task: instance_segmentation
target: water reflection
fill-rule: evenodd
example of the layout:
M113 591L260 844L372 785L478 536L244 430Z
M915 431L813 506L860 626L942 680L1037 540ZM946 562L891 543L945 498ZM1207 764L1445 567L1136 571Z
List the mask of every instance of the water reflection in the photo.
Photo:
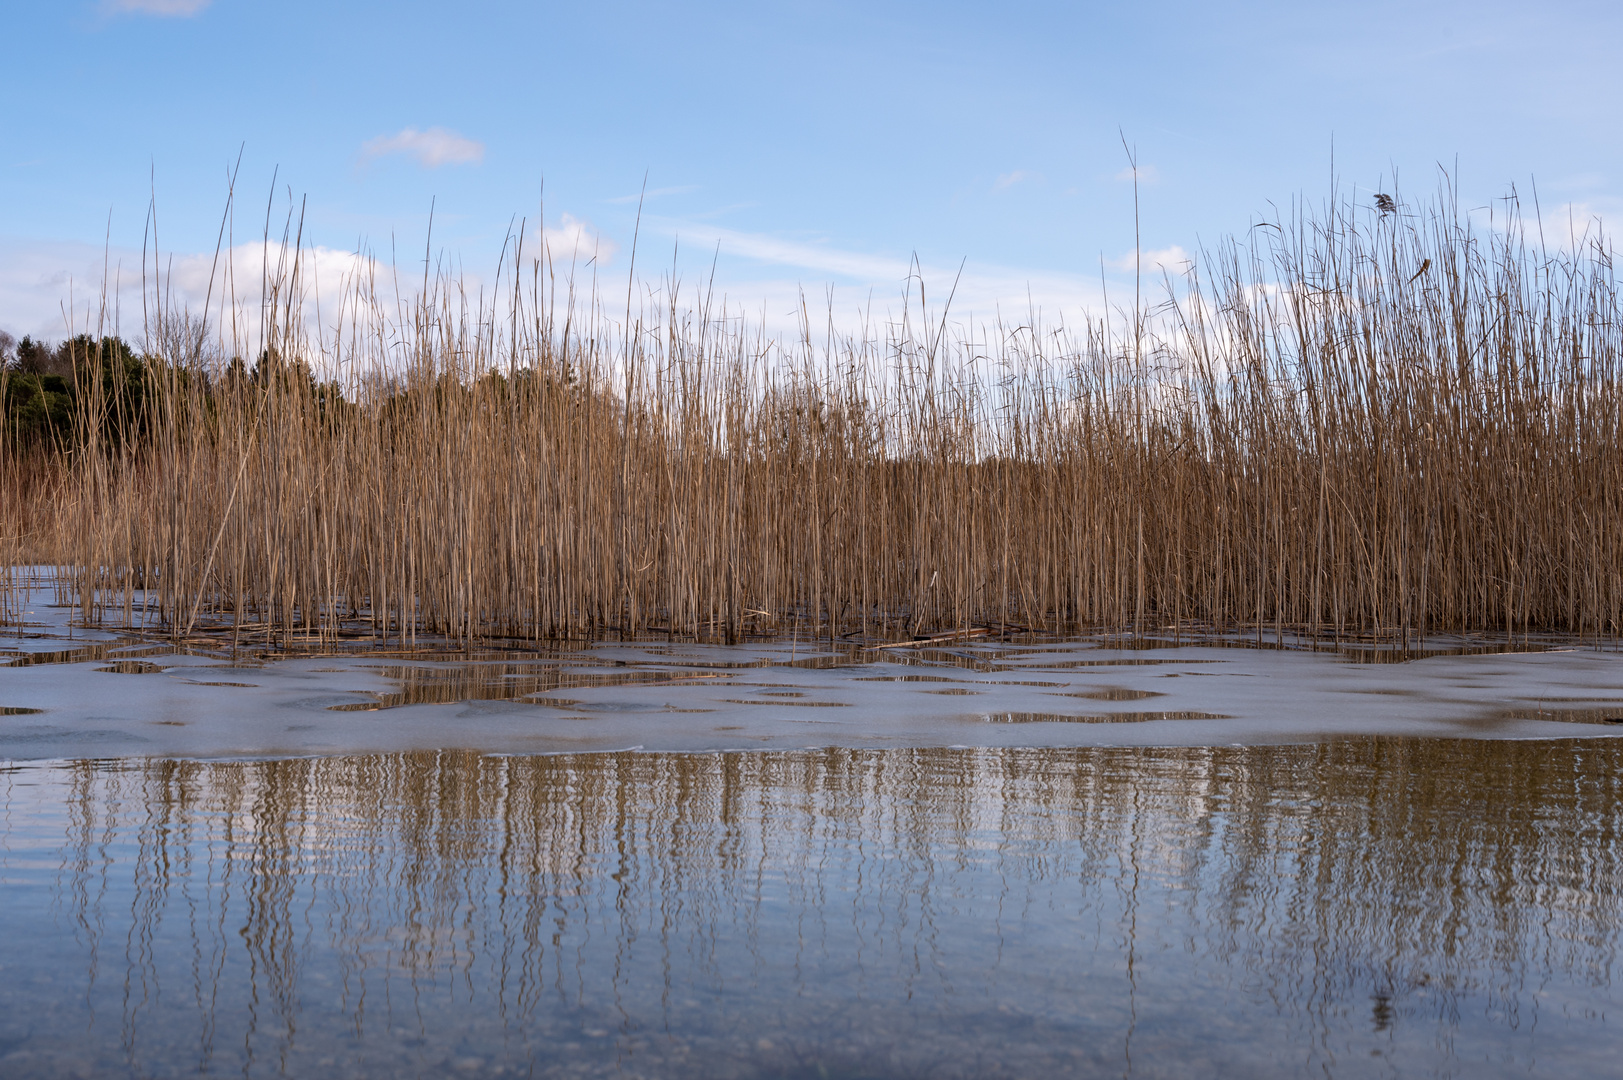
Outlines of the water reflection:
M1608 1022L1620 921L1619 792L1623 751L1617 742L1512 743L1366 739L1287 747L1067 750L829 750L792 753L503 757L433 753L231 763L89 762L0 772L0 1075L235 1073L246 1075L682 1075L733 1076L1238 1075L1605 1072L1616 1037Z
M1139 723L1174 720L1225 720L1234 718L1228 715L1186 710L1168 711L1121 711L1104 714L1088 714L1082 715L1021 711L1006 711L984 714L983 719L991 723L1022 724L1027 723ZM1097 695L1062 695L1066 696L1093 697Z
M376 695L376 703L329 706L335 711L370 711L419 704L440 704L479 700L524 700L549 691L626 686L693 686L730 678L730 674L707 671L638 670L624 666L614 671L574 671L561 669L556 665L527 662L485 663L454 665L367 665L400 686L398 692ZM536 699L536 705L581 704L567 699Z

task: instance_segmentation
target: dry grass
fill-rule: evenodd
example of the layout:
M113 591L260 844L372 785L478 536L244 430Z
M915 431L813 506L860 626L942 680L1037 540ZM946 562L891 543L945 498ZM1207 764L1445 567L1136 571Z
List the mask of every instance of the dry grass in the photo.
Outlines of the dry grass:
M551 639L663 633L717 640L781 631L886 638L988 625L1037 630L1235 628L1341 636L1467 631L1615 636L1623 624L1623 459L1619 426L1620 309L1609 247L1593 236L1547 251L1529 228L1472 229L1446 194L1419 218L1336 206L1272 224L1208 253L1158 310L1068 333L994 327L977 345L915 315L882 333L778 345L707 313L666 308L619 322L556 283L546 263L531 262L497 304L471 304L452 281L432 282L403 320L358 286L335 339L318 349L298 341L297 275L275 280L267 352L350 373L339 403L286 364L257 381L157 364L146 439L110 440L96 416L115 405L88 394L79 449L47 460L9 450L0 465L0 562L51 561L83 619L298 642L346 636Z

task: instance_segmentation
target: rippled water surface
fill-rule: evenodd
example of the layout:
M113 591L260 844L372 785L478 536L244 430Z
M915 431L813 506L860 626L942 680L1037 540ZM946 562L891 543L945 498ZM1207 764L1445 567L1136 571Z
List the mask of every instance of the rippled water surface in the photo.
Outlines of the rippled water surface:
M1297 745L1210 748L880 749L508 756L431 752L239 762L137 761L21 764L0 776L0 1076L760 1076L764 1077L1610 1075L1621 1047L1612 974L1620 934L1620 742L1608 739L1517 742L1366 737Z

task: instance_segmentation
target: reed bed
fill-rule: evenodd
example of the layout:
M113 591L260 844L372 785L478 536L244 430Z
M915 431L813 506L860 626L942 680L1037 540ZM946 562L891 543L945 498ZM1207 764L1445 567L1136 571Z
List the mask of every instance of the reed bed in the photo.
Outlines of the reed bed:
M781 633L887 640L960 629L1296 632L1324 638L1466 632L1614 637L1623 623L1623 459L1619 425L1620 310L1610 246L1594 233L1550 249L1510 202L1491 226L1473 225L1446 190L1418 212L1380 213L1341 201L1295 212L1203 253L1157 305L1081 326L964 328L915 308L880 330L774 339L702 302L684 309L673 286L622 313L574 292L544 259L508 259L496 300L470 299L453 279L430 280L408 307L390 309L360 280L328 340L300 337L298 261L268 285L264 334L255 368L189 363L152 334L148 391L138 403L88 384L70 449L8 445L0 462L0 562L54 564L60 589L84 622L282 642L593 638L663 634L718 641ZM141 420L109 426L117 409Z

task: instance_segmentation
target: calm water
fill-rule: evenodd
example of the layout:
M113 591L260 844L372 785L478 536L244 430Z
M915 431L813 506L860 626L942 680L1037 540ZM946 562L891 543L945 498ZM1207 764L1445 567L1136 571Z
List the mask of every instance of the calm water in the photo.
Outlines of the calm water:
M745 1077L1611 1075L1623 1044L1612 977L1623 917L1623 744L1611 739L1515 742L1364 738L1302 745L1215 748L851 749L711 754L589 754L539 757L414 753L246 762L131 761L28 765L0 773L0 1076L310 1076L569 1075Z

